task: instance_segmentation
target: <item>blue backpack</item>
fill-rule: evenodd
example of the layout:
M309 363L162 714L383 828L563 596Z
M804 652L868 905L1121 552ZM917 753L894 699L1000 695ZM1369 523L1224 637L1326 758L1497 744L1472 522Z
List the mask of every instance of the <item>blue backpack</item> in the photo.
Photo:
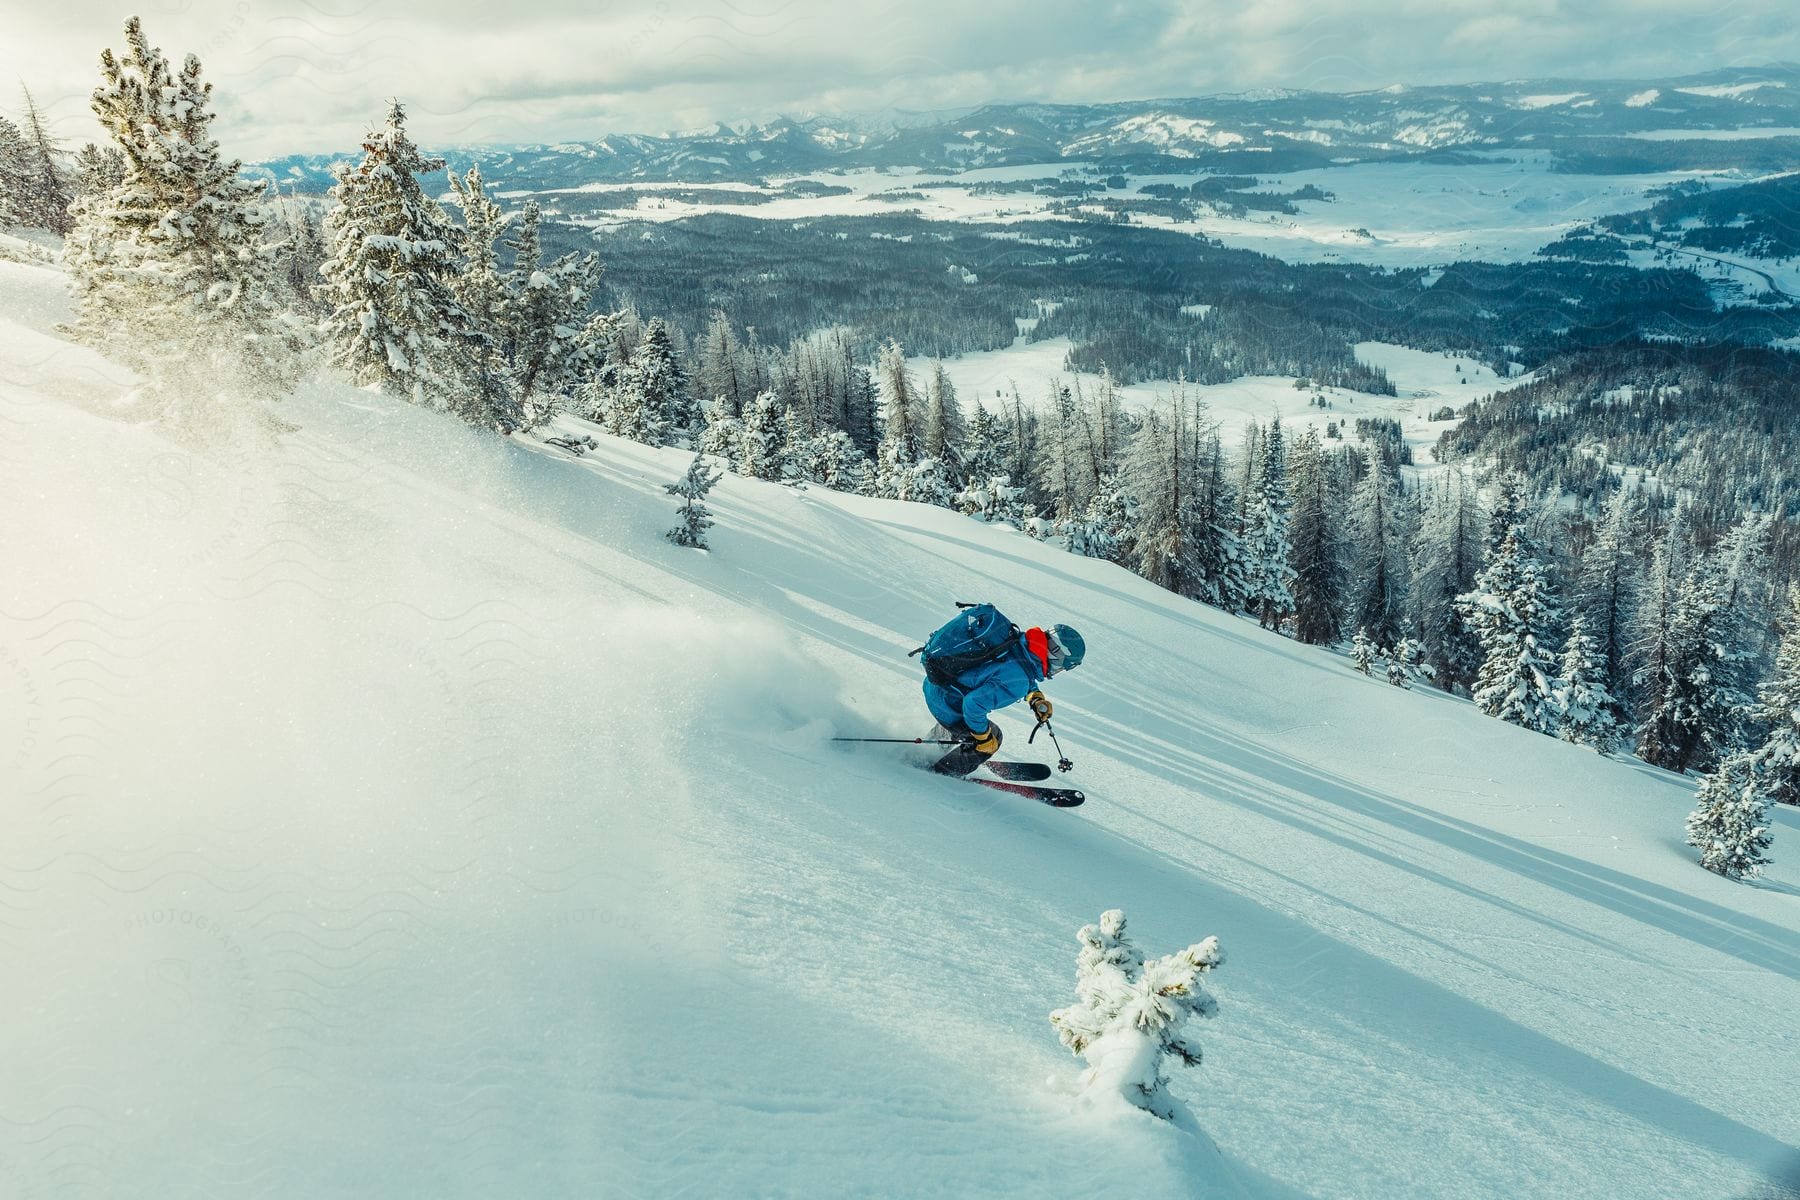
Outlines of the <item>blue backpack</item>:
M955 687L959 676L975 668L997 661L1008 653L1019 633L1019 629L992 605L958 602L959 614L943 625L908 656L920 656L928 678L943 687Z

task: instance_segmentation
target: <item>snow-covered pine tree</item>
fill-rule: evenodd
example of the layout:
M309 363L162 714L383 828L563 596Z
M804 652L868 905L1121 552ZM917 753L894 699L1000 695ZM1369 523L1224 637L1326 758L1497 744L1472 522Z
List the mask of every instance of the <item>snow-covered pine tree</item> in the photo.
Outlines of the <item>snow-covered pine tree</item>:
M1742 685L1741 647L1729 616L1724 562L1716 554L1695 561L1676 587L1668 624L1655 651L1662 677L1647 693L1654 698L1642 710L1644 721L1640 734L1640 755L1654 764L1679 772L1710 769L1733 751L1743 748L1744 722L1753 701Z
M451 280L451 293L468 318L456 347L460 368L477 408L492 414L507 428L529 428L543 423L549 413L537 414L529 422L520 403L519 388L504 349L509 335L509 297L497 265L497 244L508 221L499 204L487 195L478 164L460 178L453 170L449 176L464 218L458 246L463 259L462 268Z
M719 397L705 409L705 424L698 441L698 449L703 453L720 457L735 464L741 456L744 424L740 418L731 414L731 403L726 397Z
M1738 753L1727 756L1713 773L1704 776L1698 790L1696 806L1686 822L1687 844L1701 850L1701 865L1728 878L1740 879L1760 873L1761 866L1771 861L1764 853L1770 846L1768 800L1754 758L1750 754Z
M872 374L867 368L853 360L851 342L846 338L843 345L845 380L845 431L859 450L872 455L878 444L877 417L879 394Z
M1453 469L1425 506L1412 560L1413 575L1409 592L1410 621L1424 648L1425 662L1438 686L1448 690L1459 686L1472 687L1480 662L1479 646L1465 624L1456 602L1457 597L1473 589L1475 578L1482 564L1481 525L1478 496L1462 471Z
M613 434L650 445L668 445L677 430L685 427L687 404L685 377L675 353L671 336L659 317L645 325L631 350L624 351L616 337L607 351L608 362L581 391L580 408ZM712 418L724 415L715 402L708 433L702 433L703 446L710 452L725 452L715 439L730 426L720 426ZM737 423L734 462L741 462L743 450L741 440L745 423ZM596 327L610 328L617 316L595 320ZM778 404L775 415L776 443L780 445L780 417Z
M953 483L960 479L963 468L963 450L967 437L966 423L954 388L941 360L937 359L926 382L926 407L921 442L922 454L940 460L946 473Z
M1669 688L1682 669L1687 650L1675 644L1681 632L1677 627L1678 603L1693 555L1690 508L1679 501L1654 549L1634 617L1630 663L1634 699L1632 707L1638 721L1636 732L1638 756L1655 765L1667 765L1675 755L1671 721L1675 703Z
M677 511L681 523L666 533L667 538L680 546L702 549L708 549L706 530L714 524L710 512L704 504L704 498L721 477L718 471L707 464L703 455L697 452L681 480L664 486L667 493L681 498L682 502Z
M672 431L690 428L694 419L689 410L686 374L677 355L670 330L662 318L653 318L646 326L632 358L631 374L642 397L649 427L648 435L640 439L655 445L666 444Z
M1387 645L1399 638L1405 612L1407 582L1410 574L1408 562L1408 521L1395 481L1388 473L1378 446L1372 443L1364 450L1364 472L1351 494L1349 519L1352 562L1352 595L1349 616L1381 644Z
M617 312L596 315L590 322L590 330L583 334L592 358L593 373L583 383L583 390L588 390L596 383L604 387L613 387L617 377L630 363L645 332L645 323L634 307L628 305ZM509 274L509 283L517 278Z
M1343 594L1345 579L1345 555L1330 461L1325 454L1316 428L1309 427L1295 445L1290 476L1290 493L1293 510L1291 526L1295 638L1303 643L1326 646L1338 640L1343 628Z
M799 477L820 484L833 490L866 495L870 485L869 462L844 431L837 429L823 430L804 442L792 455Z
M1397 643L1383 652L1387 665L1386 670L1389 684L1408 690L1412 681L1422 676L1429 678L1433 669L1424 662L1424 646L1413 638L1403 638Z
M315 292L321 280L320 270L329 256L320 219L309 204L298 202L283 202L273 223L279 229L277 252L277 274L287 293L286 302L291 309L315 319L324 314Z
M1131 539L1136 523L1137 500L1116 475L1109 473L1101 478L1099 487L1082 516L1072 524L1068 549L1080 555L1120 563L1129 562L1134 555Z
M797 352L773 355L770 373L772 389L780 401L786 435L794 446L801 444L818 429L818 420L816 387L803 363L797 360Z
M764 392L751 403L743 419L737 468L740 473L752 478L779 481L786 476L789 463L780 402L774 392Z
M1577 579L1576 607L1584 630L1591 638L1598 658L1601 683L1612 707L1608 714L1613 724L1623 728L1626 718L1623 699L1630 683L1627 666L1631 642L1631 630L1640 578L1631 495L1622 485L1614 494L1596 528L1594 539L1583 557Z
M899 499L909 489L913 466L922 455L924 407L900 344L891 339L881 348L876 375L883 415L883 430L877 458L877 486L881 495Z
M1768 733L1755 754L1755 763L1766 782L1765 791L1774 802L1800 806L1800 585L1789 589L1784 631L1776 655L1773 670L1759 690L1759 703L1756 715Z
M1472 696L1483 713L1541 732L1553 732L1556 726L1553 661L1550 648L1556 614L1553 596L1544 569L1525 530L1523 506L1512 510L1514 523L1476 579L1473 591L1458 598L1464 617L1483 648L1483 659Z
M848 422L844 384L838 376L837 362L828 345L816 331L813 335L794 344L790 353L797 394L815 428L808 430L808 437L827 429L843 430Z
M27 225L27 197L30 172L29 161L29 144L20 128L4 116L0 116L0 227Z
M963 466L972 485L982 485L996 476L1007 473L1008 450L1005 444L1007 433L1002 421L978 402L963 441L964 451Z
M1128 564L1137 573L1157 586L1189 596L1198 582L1190 535L1194 524L1190 486L1193 466L1184 459L1179 402L1172 401L1169 421L1159 412L1151 411L1125 453L1120 488L1135 498L1134 518L1128 537L1133 552Z
M501 283L506 295L506 317L509 325L507 350L510 358L518 366L521 378L535 375L550 352L548 343L557 317L546 309L554 302L543 267L541 236L541 206L534 200L528 200L521 211L512 236L505 244L512 253L512 266Z
M1523 545L1518 562L1518 586L1506 605L1516 623L1502 644L1502 656L1485 689L1479 680L1473 697L1478 707L1499 719L1547 734L1554 731L1556 720L1554 637L1558 616L1555 593L1543 563ZM1513 540L1524 538L1521 530Z
M1262 437L1256 496L1249 510L1245 538L1248 557L1249 607L1265 629L1277 630L1293 611L1291 549L1289 538L1289 506L1285 449L1280 422L1277 416Z
M1122 549L1132 541L1137 508L1133 488L1144 479L1140 469L1128 483L1114 472L1111 455L1105 448L1105 424L1117 420L1103 400L1089 417L1078 378L1073 386L1056 385L1053 389L1053 417L1045 426L1041 480L1058 514L1067 508L1067 515L1052 520L1057 539L1065 549L1082 556L1123 562L1130 556ZM1175 477L1168 482L1185 503L1190 497L1191 461L1183 461L1178 443L1185 431L1177 424L1171 427ZM1179 421L1179 401L1172 415Z
M1058 382L1052 384L1050 400L1041 417L1037 476L1055 522L1060 526L1070 521L1086 509L1096 490L1097 480L1094 474L1093 435L1086 412L1069 385Z
M873 462L866 456L848 434L840 431L819 435L826 439L827 447L821 458L824 483L836 490L864 496L877 495Z
M77 313L73 332L83 341L126 359L142 371L148 405L167 424L195 436L213 435L251 397L277 397L293 386L302 370L303 329L283 308L271 247L263 237L262 185L239 178L239 162L223 159L211 134L211 85L201 81L201 63L190 54L177 74L159 49L150 46L136 17L125 23L126 52L117 58L110 49L101 54L102 84L92 95L93 110L127 162L117 185L79 200L64 251Z
M1505 540L1525 525L1530 507L1523 476L1515 471L1501 473L1496 483L1494 501L1489 513L1489 518L1483 544L1483 562L1490 561L1496 556Z
M1715 736L1716 755L1732 749L1747 749L1761 740L1762 730L1755 728L1755 696L1759 679L1769 660L1777 597L1770 570L1768 551L1774 520L1771 514L1754 513L1743 516L1731 527L1710 556L1717 580L1719 612L1712 640L1714 694L1718 707Z
M832 452L828 449L832 433L841 434L842 430L822 430L808 438L797 435L798 423L791 408L783 416L787 478L795 481L832 486L824 479L826 458Z
M1557 735L1565 741L1591 747L1603 753L1610 749L1620 737L1621 729L1616 718L1617 705L1606 685L1606 663L1597 640L1588 630L1586 615L1578 613L1572 623L1566 643L1556 688Z
M1025 489L1021 509L1028 516L1041 512L1045 505L1036 477L1036 463L1039 453L1039 434L1040 422L1036 411L1025 407L1020 389L1012 383L1010 402L1002 405L1002 419L1007 429L1005 471L1015 486Z
M48 133L28 88L24 93L26 112L24 127L0 116L0 226L13 225L47 230L65 236L71 225L69 206L74 195L70 171L64 164L65 156Z
M1185 594L1235 614L1247 609L1250 586L1249 556L1235 524L1235 499L1231 492L1225 454L1217 422L1209 418L1204 401L1192 404L1191 417L1187 422L1186 459L1193 463L1190 537L1194 582Z
M1088 500L1082 508L1090 507L1100 492L1105 479L1117 471L1111 444L1118 433L1119 423L1116 406L1107 400L1105 393L1111 390L1110 376L1103 374L1101 390L1093 401L1088 400L1080 375L1073 378L1073 394L1079 419L1076 428L1079 438L1081 481Z
M18 223L47 230L60 236L66 236L72 228L70 209L74 193L64 153L49 134L40 111L29 89L22 87L25 123L19 128L27 145L22 182L24 189L19 203L24 219Z
M928 456L913 463L911 470L898 477L894 498L948 508L954 507L956 491L952 485L949 470L941 460Z
M972 482L953 498L957 511L987 522L1007 521L1022 527L1025 518L1022 511L1024 489L1011 486L1009 477L1003 474L990 476L983 482Z
M1714 552L1724 587L1723 601L1732 612L1740 614L1757 635L1766 637L1774 616L1773 608L1777 600L1770 578L1769 547L1775 521L1774 514L1753 512L1741 516L1724 535ZM1752 657L1764 647L1760 641L1746 635Z
M336 361L359 386L375 386L420 405L452 412L474 425L509 431L505 413L488 411L457 369L457 352L468 336L469 320L452 291L459 234L441 207L424 193L416 176L444 170L444 160L426 157L407 135L405 108L395 100L383 125L365 135L361 162L337 166L331 195L336 203L326 217L326 234L335 251L321 272L327 283L319 290L331 309L324 323Z
M1209 937L1181 951L1148 962L1126 936L1126 914L1116 909L1103 913L1098 923L1082 927L1078 936L1081 947L1077 960L1077 1003L1049 1014L1063 1044L1089 1064L1082 1076L1083 1093L1095 1096L1116 1096L1163 1119L1192 1128L1192 1115L1167 1092L1167 1063L1171 1057L1190 1067L1202 1062L1202 1049L1185 1027L1190 1016L1215 1017L1218 1006L1201 981L1225 960L1216 937Z
M1351 654L1353 664L1358 672L1366 676L1371 675L1373 663L1376 656L1376 644L1365 627L1359 626L1352 641Z
M1116 384L1107 366L1103 363L1100 370L1100 377L1094 393L1093 416L1089 423L1092 439L1093 470L1096 480L1103 480L1109 475L1117 475L1119 458L1126 440L1127 420L1123 415Z
M572 398L583 381L596 370L606 356L614 326L604 318L589 318L589 307L603 270L596 254L571 252L546 265L541 248L541 209L534 199L523 206L515 237L508 243L514 254L513 266L506 276L506 336L512 371L518 383L520 404L543 416Z
M854 394L858 375L867 373L855 362L853 333L841 327L816 331L806 339L813 372L817 374L820 397L817 417L822 426L851 434L860 419L856 411L857 402Z
M722 397L726 402L725 416L741 417L748 402L753 401L755 395L746 393L745 377L747 373L740 362L741 349L724 311L715 310L697 348L695 372L697 393L709 403Z
M754 326L747 326L743 337L741 359L744 370L743 382L751 397L773 389L773 381L768 354L758 341L757 332Z
M782 432L782 450L781 455L784 478L795 480L811 479L804 466L809 446L820 434L819 426L807 422L801 407L791 403L784 407L781 418Z
M1236 527L1242 534L1247 545L1249 541L1249 527L1259 491L1259 477L1263 462L1263 450L1265 429L1253 419L1246 422L1243 432L1238 456L1239 478L1232 492L1237 501Z

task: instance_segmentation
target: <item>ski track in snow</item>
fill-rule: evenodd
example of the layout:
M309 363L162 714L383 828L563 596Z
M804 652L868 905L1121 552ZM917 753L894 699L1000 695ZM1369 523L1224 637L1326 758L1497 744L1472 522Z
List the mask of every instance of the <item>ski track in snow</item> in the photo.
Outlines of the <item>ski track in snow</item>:
M715 492L711 554L663 542L685 454L610 440L579 461L526 438L507 443L341 385L311 384L280 410L302 428L279 444L209 456L107 414L130 377L54 337L60 277L45 268L0 262L0 486L11 564L0 615L0 950L17 968L0 991L0 1174L19 1197L651 1195L1455 1196L1742 1195L1795 1164L1800 819L1780 811L1769 877L1746 887L1701 872L1679 840L1691 785L1481 718L1466 703L1357 676L1347 662L1166 594L1123 572L936 509L727 478ZM1069 620L1089 638L1089 664L1049 687L1086 807L1063 812L908 769L908 748L833 746L831 734L914 734L926 721L908 651L955 599L991 599L1020 621ZM1081 1101L1046 1014L1072 999L1076 928L1117 905L1151 954L1220 935L1219 1017L1197 1028L1208 1060L1173 1083L1217 1145ZM1389 351L1396 376L1445 368ZM1005 719L1010 754L1026 757L1023 722Z

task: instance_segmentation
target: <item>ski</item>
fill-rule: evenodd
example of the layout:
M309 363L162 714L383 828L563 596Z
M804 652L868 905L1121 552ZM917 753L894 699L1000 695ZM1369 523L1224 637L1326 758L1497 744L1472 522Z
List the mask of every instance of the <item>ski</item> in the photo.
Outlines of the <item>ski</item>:
M1049 765L1040 763L989 760L983 764L983 768L1001 779L1017 782L1041 781L1052 777L1052 771Z
M1075 789L1052 788L998 779L979 778L970 776L964 778L968 782L1017 795L1024 796L1054 807L1069 808L1081 805L1085 800L1085 794Z

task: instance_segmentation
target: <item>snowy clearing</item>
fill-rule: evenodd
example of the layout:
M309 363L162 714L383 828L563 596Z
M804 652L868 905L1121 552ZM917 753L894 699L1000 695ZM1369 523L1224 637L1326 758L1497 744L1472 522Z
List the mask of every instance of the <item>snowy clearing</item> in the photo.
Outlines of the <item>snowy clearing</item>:
M1784 88L1788 85L1782 81L1756 81L1727 85L1706 85L1674 88L1676 92L1715 98L1736 98L1763 88Z
M1800 296L1800 257L1782 259L1757 257L1726 251L1698 250L1644 237L1624 238L1628 262L1639 269L1674 268L1690 270L1709 282L1715 303L1720 305L1761 302L1772 292L1791 300Z
M1458 260L1524 261L1570 228L1607 214L1646 206L1650 189L1689 178L1736 178L1727 172L1681 172L1612 176L1556 173L1548 152L1530 152L1477 163L1360 163L1331 168L1256 175L1259 191L1290 192L1310 184L1332 194L1332 201L1296 201L1300 215L1254 212L1240 218L1219 214L1188 222L1134 213L1134 223L1215 238L1230 246L1255 250L1289 262L1343 261L1395 268L1430 266ZM629 213L580 219L575 223L606 227L630 220L669 221L713 211L775 221L905 211L933 220L1000 223L1058 218L1048 211L1054 196L1010 191L976 194L983 183L1047 180L1094 164L1071 162L975 170L951 176L904 170L827 172L774 181L761 192L779 197L757 205L709 204L644 196ZM851 188L849 194L821 197L780 195L778 185L804 179ZM1122 198L1149 184L1191 185L1207 175L1195 173L1133 176ZM630 184L640 191L686 190L691 184ZM924 199L881 195L922 191ZM592 185L595 192L626 185Z
M1571 93L1543 94L1522 96L1514 98L1511 103L1518 107L1528 109L1538 109L1562 105L1582 98L1588 94L1584 92L1575 92Z
M1770 138L1800 137L1800 127L1747 127L1743 128L1705 130L1699 129L1668 129L1630 132L1621 136L1645 140L1744 140Z
M1185 384L1186 396L1206 402L1227 445L1240 445L1248 422L1266 423L1277 415L1291 430L1315 426L1322 432L1335 421L1352 440L1357 417L1384 417L1398 420L1420 466L1432 463L1431 446L1442 432L1454 426L1455 419L1434 420L1434 414L1446 406L1459 410L1467 403L1525 381L1526 376L1506 381L1474 359L1367 341L1354 346L1357 360L1384 369L1398 392L1390 397L1331 387L1296 388L1293 376L1253 376L1213 385ZM1065 337L1030 343L1021 339L1003 350L970 354L943 360L946 374L965 405L979 401L994 411L1010 403L1015 384L1026 406L1040 409L1051 393L1052 381L1072 378L1062 365L1073 344ZM1150 381L1116 388L1126 406L1139 409L1167 403L1176 389L1175 381ZM1089 395L1102 382L1096 374L1080 372L1073 375ZM934 359L912 358L908 364L921 378L934 367ZM1322 395L1331 407L1322 409L1312 402L1313 395Z

